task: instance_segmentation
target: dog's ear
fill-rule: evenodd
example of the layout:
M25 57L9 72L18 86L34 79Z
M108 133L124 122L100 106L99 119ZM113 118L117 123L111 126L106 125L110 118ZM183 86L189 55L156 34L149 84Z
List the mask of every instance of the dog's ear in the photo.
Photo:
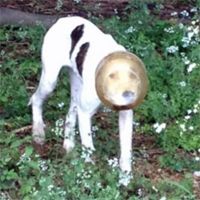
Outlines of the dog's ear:
M148 79L145 67L143 63L136 55L129 52L123 51L119 51L112 53L102 59L98 66L96 70L95 79L95 85L97 93L97 94L102 102L104 104L109 107L113 109L117 109L115 104L108 95L109 95L105 90L106 87L109 87L107 83L107 78L112 78L116 72L118 70L120 75L120 71L125 70L129 71L134 74L138 79L137 83L139 84L138 86L137 97L132 103L125 106L120 106L122 110L125 109L131 109L137 107L143 100L146 95L148 87Z

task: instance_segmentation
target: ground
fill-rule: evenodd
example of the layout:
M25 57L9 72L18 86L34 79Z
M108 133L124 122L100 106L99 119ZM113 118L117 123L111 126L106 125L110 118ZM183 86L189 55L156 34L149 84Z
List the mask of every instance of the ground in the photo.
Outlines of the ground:
M111 9L104 0L101 8L101 5L97 8L98 12L93 13L93 6L89 6L83 5L74 1L64 1L64 3L57 3L63 1L49 0L38 1L20 0L2 0L0 3L0 7L5 7L22 10L22 11L54 15L58 14L62 16L69 14L77 14L82 16L87 17L92 14L95 14L99 17L109 17L115 13L115 8L117 8L119 14L123 16L126 3L124 0L123 3L115 3ZM141 174L145 177L150 179L154 182L164 179L168 179L178 181L183 178L183 171L179 171L168 168L161 168L159 161L160 155L164 156L165 152L156 144L156 139L154 136L146 134L135 134L133 142L135 155L137 159L136 163L134 165L135 170L140 174ZM153 3L148 5L152 13L162 18L171 20L169 15L174 11L188 9L189 11L189 6L182 1L180 5L175 0L171 4L169 0L164 6L160 13L156 13L156 10ZM50 149L55 145L51 143L48 143L42 148L36 145L35 146L39 154L43 157L47 157ZM30 126L17 130L16 129L16 134L20 137L30 132L31 126ZM183 157L189 157L191 153L184 152L180 149L176 153ZM96 115L96 120L106 118L105 113L101 112ZM103 119L100 125L106 127L108 124ZM0 113L4 112L2 107L0 105ZM19 54L26 53L20 50ZM8 123L7 130L11 129ZM22 153L25 147L21 146ZM184 173L188 173L185 170ZM35 86L35 83L32 84ZM18 48L21 49L21 47Z

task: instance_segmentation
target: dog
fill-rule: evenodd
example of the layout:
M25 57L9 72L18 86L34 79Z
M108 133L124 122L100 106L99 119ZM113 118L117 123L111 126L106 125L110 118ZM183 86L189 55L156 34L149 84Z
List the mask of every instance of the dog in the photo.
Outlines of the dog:
M112 98L110 98L115 104L113 108L119 109L119 125L120 147L121 151L119 163L121 171L131 175L132 146L133 120L133 109L127 106L131 104L135 97L135 93L126 89L122 90L123 81L120 82L121 79L125 80L125 85L130 86L135 79L139 80L134 74L130 74L129 69L125 67L120 69L122 71L114 72L108 75L109 79L104 86L101 80L96 81L98 75L97 71L100 62L102 64L108 56L119 52L123 54L128 54L127 50L121 45L116 42L111 35L103 33L98 27L88 20L77 16L61 18L49 29L44 38L41 55L42 59L42 72L38 88L31 98L29 104L32 104L32 108L33 126L32 130L33 134L33 140L37 143L42 145L45 140L44 124L42 114L42 109L43 103L49 95L54 90L60 70L65 65L68 69L70 80L71 99L70 103L69 110L66 116L63 147L68 153L75 147L74 135L75 137L75 126L78 117L78 123L82 146L87 149L93 152L95 148L93 144L91 126L91 118L97 111L100 105L109 101L105 101L97 94L98 86L106 89Z

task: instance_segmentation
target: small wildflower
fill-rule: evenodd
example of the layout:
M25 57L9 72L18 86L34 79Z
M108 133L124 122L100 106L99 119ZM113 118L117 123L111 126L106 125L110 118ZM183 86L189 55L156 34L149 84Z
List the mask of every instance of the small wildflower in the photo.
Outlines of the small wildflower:
M186 65L190 64L190 59L189 61L188 57L184 57L183 60L184 64Z
M152 189L156 192L158 192L158 190L153 184Z
M166 200L168 199L164 196L159 199L161 200Z
M190 115L186 115L185 118L185 120L188 120L192 117Z
M109 159L108 161L108 165L112 167L114 169L118 167L119 166L118 159L116 158L112 158L114 159Z
M183 23L179 23L179 25L178 25L180 29L183 29L184 28L184 24Z
M176 11L174 12L173 13L172 11L171 16L177 16L178 14Z
M49 192L53 190L52 189L55 187L52 185L48 185L47 189L48 189Z
M197 7L194 7L190 9L190 12L196 13L198 11Z
M48 168L47 164L45 160L39 160L38 163L41 170L41 171L45 172Z
M117 14L118 14L118 9L116 8L114 8L114 13Z
M91 156L93 152L93 150L92 149L83 147L82 149L81 158L85 160L85 162L93 163L93 159L92 161Z
M97 125L93 125L95 126L92 126L92 131L95 132L99 130L98 126Z
M198 111L195 107L193 110L193 114L194 112L195 114L199 112Z
M80 3L82 1L80 0L72 0L76 3Z
M185 124L180 124L180 127L184 133L186 130Z
M174 45L171 46L166 48L166 50L167 52L172 54L177 52L179 49L179 47Z
M24 153L24 155L23 153L20 157L20 159L17 163L17 165L18 165L29 162L30 160L31 162L31 158Z
M181 87L185 87L186 86L186 82L184 81L182 81L179 83Z
M200 157L198 156L196 156L195 159L195 161L200 161Z
M167 94L165 93L161 96L165 99L167 98Z
M193 131L195 129L193 128L195 127L191 126L190 125L189 130Z
M197 64L196 63L192 63L190 64L189 65L187 71L189 73L193 71L193 69L197 67Z
M190 39L188 37L184 36L181 41L183 44L182 45L184 48L188 47L190 43Z
M139 197L142 197L143 195L143 189L142 188L138 188L137 193Z
M58 103L58 108L62 109L64 106L65 105L64 102L60 102L62 103Z
M125 33L132 33L136 31L136 30L137 29L132 26L130 26L126 31L125 29Z
M173 28L174 27L170 27L168 28L164 28L164 31L168 33L174 33L175 32Z
M161 133L166 127L166 123L160 123L162 124L157 123L152 126L156 129L155 130L157 133Z
M184 17L188 17L189 16L189 12L186 10L184 10L179 13Z
M52 132L54 132L56 136L63 136L63 134L64 128L63 130L64 120L62 119L58 119L55 123L55 128L52 129Z
M183 136L183 132L181 130L180 135L181 136Z

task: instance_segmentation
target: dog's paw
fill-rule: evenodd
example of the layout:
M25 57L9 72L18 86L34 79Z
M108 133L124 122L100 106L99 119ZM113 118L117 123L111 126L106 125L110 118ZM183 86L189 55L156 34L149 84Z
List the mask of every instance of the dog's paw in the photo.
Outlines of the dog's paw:
M33 141L38 144L43 145L45 141L45 134L44 127L45 127L43 123L41 124L33 125L33 130L32 128L33 135L32 133Z

